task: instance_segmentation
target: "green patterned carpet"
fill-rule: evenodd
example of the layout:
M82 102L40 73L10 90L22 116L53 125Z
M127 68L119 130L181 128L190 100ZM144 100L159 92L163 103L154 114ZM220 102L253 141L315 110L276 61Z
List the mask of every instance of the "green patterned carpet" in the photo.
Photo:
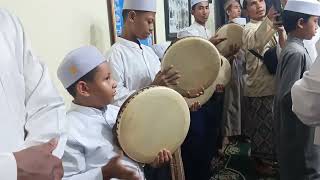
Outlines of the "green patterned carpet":
M249 143L244 143L236 142L236 143L228 145L227 146L224 151L224 156L213 160L212 163L212 170L214 175L212 176L210 180L278 180L278 174L274 177L260 177L256 174L255 169L253 163L250 159L250 153L251 149Z

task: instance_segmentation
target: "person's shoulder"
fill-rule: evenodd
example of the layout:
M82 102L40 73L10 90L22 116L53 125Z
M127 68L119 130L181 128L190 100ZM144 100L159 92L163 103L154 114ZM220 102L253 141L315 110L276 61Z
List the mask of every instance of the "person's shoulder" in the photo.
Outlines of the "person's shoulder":
M282 51L280 56L281 62L287 64L288 62L297 63L305 58L305 54L306 56L304 49L298 46L294 43L288 43Z
M254 23L250 21L244 26L244 30L245 32L248 31L254 31L259 27L257 23Z
M76 129L80 131L87 128L87 120L89 117L90 116L86 114L82 112L81 112L71 109L67 112L67 120L70 128L72 129Z
M8 10L1 8L0 9L0 18L12 18L13 16Z
M116 43L112 45L108 51L106 51L105 56L107 61L111 61L120 60L118 59L122 57L123 56L121 56L124 51L125 51L126 47L120 43L118 42L116 42ZM116 57L118 58L115 58Z
M115 114L117 115L120 110L120 107L116 106L112 104L108 104L110 105L107 105L108 110L110 110L110 113Z
M2 30L3 32L8 31L12 32L14 28L15 29L18 27L16 27L18 23L18 18L8 11L8 10L0 8L0 31Z
M305 48L299 44L298 44L295 42L287 42L286 45L283 50L282 49L283 54L290 55L295 55L299 56L299 55L303 56L305 53Z
M195 28L191 26L187 27L179 31L177 35L177 38L181 38L193 36L199 36L199 34L196 28Z

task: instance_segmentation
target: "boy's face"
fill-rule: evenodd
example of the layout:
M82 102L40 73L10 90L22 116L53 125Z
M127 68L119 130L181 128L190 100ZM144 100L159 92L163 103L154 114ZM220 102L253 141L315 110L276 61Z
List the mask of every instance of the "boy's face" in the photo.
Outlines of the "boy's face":
M132 25L133 25L131 29L131 30L137 38L141 39L145 39L148 38L153 31L154 30L155 12L132 12L130 13L135 13L132 18L131 21L133 22Z
M209 4L209 2L208 2L202 1L204 2L198 2L200 3L196 4L194 10L192 10L192 14L194 17L196 22L197 22L204 25L207 21L210 13Z
M93 81L89 82L87 82L88 89L89 95L90 93L90 98L96 106L97 107L103 107L113 102L114 97L116 94L116 86L117 88L116 82L112 79L111 74L108 63L106 62L101 64L97 67L97 69Z
M302 32L304 32L305 38L305 39L309 40L312 39L313 35L314 37L316 33L318 28L318 23L319 17L315 16L311 16L308 20L307 22L302 24Z
M227 13L229 17L229 19L232 19L237 18L241 16L241 9L240 5L237 1L233 1L228 10L227 9Z
M246 0L247 2L247 12L250 19L256 20L260 21L261 20L265 17L266 11L266 5L264 0Z

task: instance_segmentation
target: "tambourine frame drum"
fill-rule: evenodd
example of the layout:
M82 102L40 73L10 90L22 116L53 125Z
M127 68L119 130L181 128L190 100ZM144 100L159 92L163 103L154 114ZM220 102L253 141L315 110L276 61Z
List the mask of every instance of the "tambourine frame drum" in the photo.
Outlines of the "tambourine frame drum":
M164 87L157 87L154 86L141 89L130 96L121 107L117 117L116 127L115 131L118 143L127 156L136 161L142 163L151 163L157 156L160 150L166 149L173 153L177 150L183 142L189 129L190 123L190 115L188 106L183 97L177 92L172 89Z
M228 39L220 43L216 46L220 53L224 56L228 55L230 48L231 45L235 45L240 48L242 47L242 42L243 28L242 26L235 23L231 23L223 26L218 29L216 35L221 38L226 38Z
M175 86L170 86L184 96L186 96L188 91L192 92L193 91L202 87L206 89L215 81L219 71L220 65L220 55L217 49L212 43L205 39L198 37L189 37L181 39L168 48L167 52L166 52L162 61L162 70L163 70L173 65L173 70L177 70L182 77L178 80L179 84Z

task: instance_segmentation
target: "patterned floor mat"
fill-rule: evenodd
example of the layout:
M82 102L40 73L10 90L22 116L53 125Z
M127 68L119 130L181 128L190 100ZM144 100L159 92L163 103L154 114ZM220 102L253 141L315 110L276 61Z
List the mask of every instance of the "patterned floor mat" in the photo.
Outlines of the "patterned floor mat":
M250 158L250 153L251 149L249 143L245 143L235 142L237 143L227 145L224 151L224 156L217 158L212 161L212 166L213 176L209 180L279 180L278 173L273 177L260 177L256 174L255 170L254 165Z

